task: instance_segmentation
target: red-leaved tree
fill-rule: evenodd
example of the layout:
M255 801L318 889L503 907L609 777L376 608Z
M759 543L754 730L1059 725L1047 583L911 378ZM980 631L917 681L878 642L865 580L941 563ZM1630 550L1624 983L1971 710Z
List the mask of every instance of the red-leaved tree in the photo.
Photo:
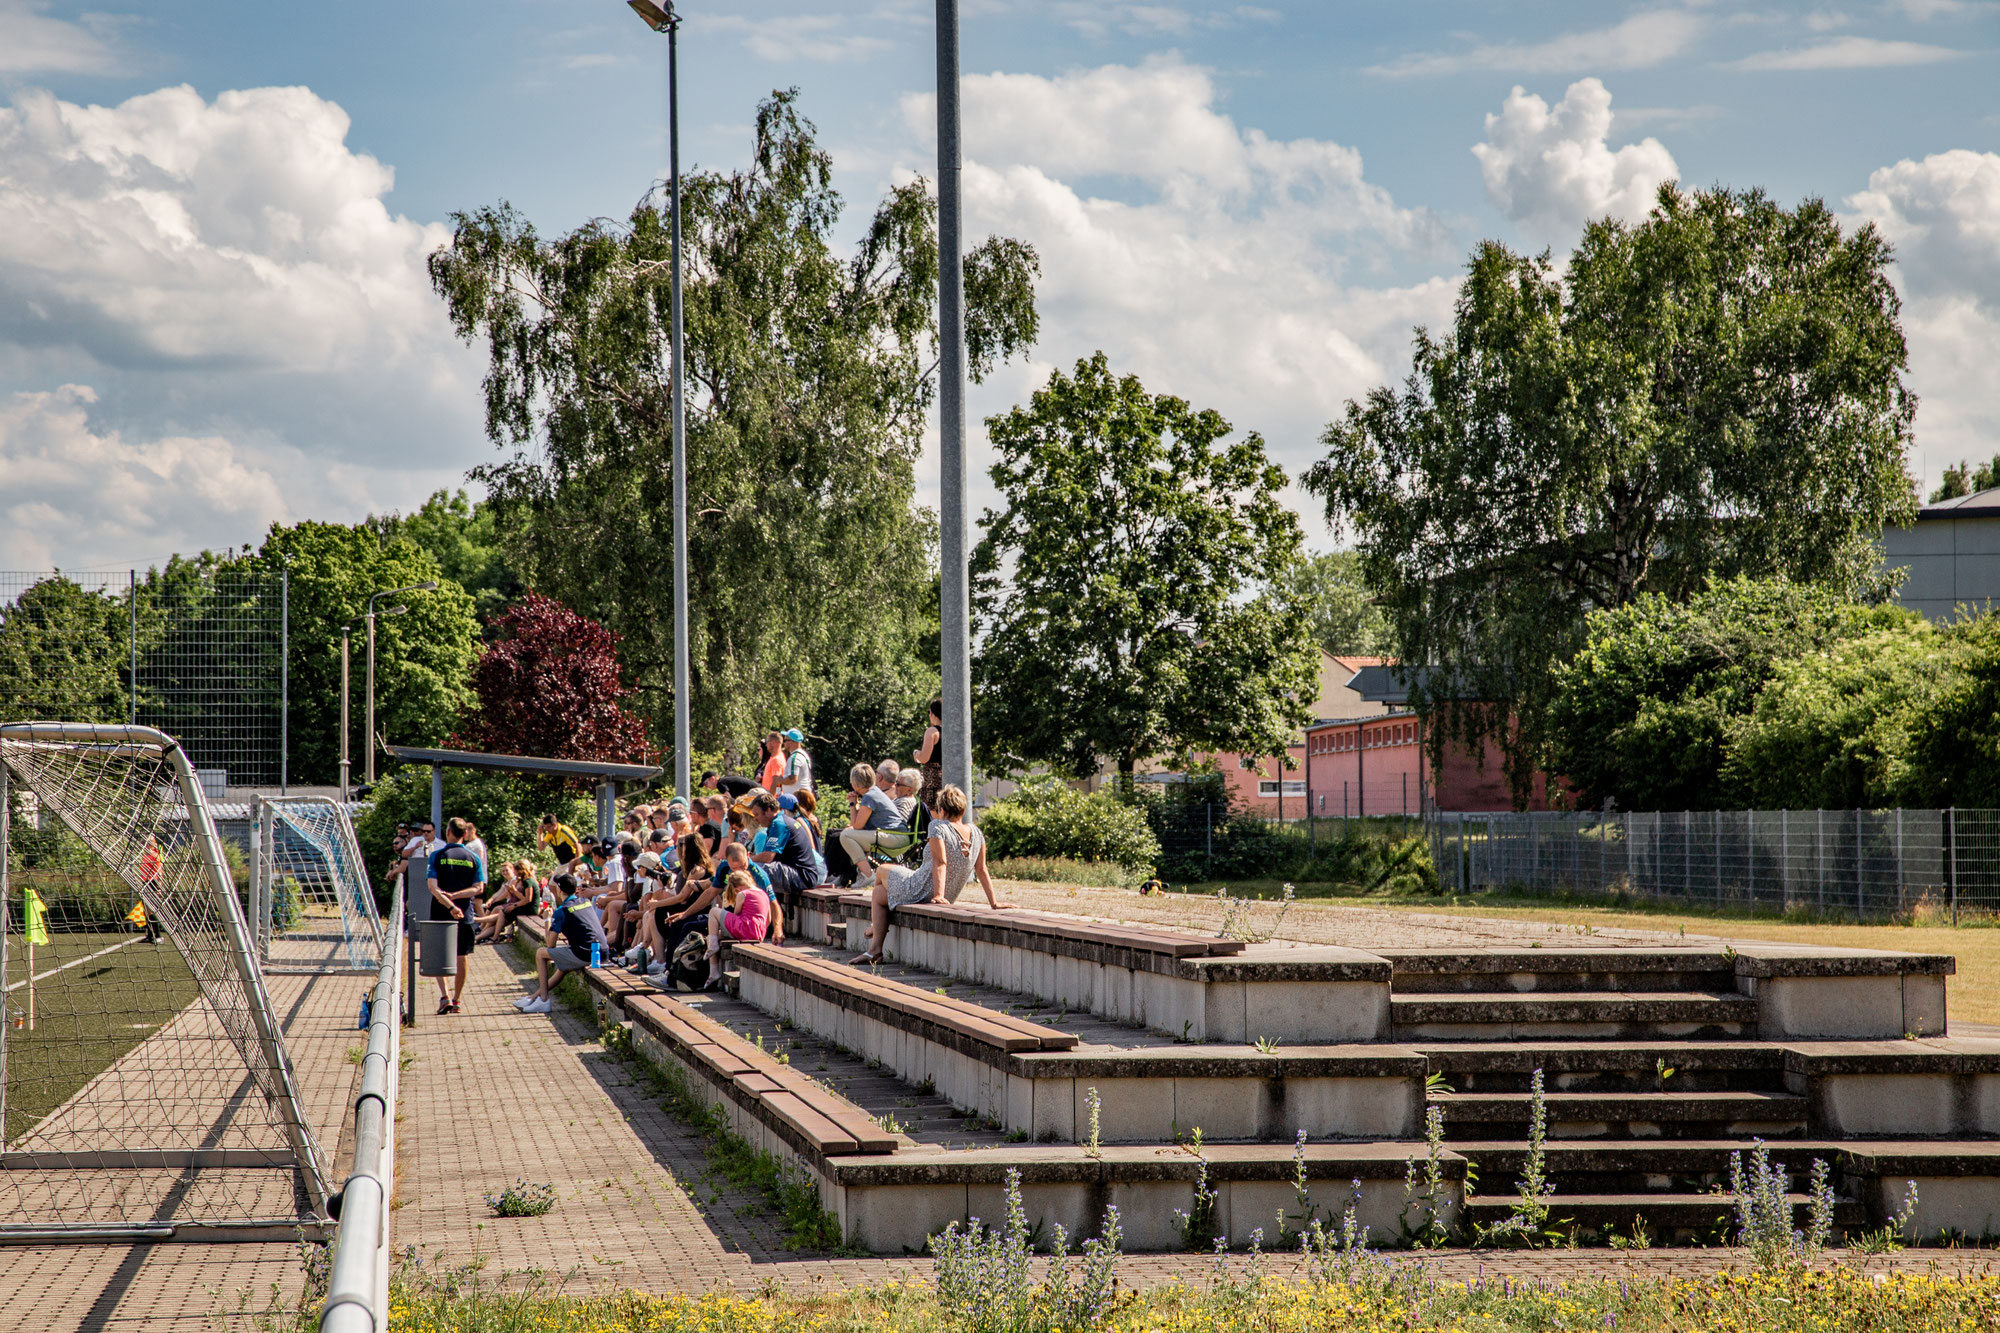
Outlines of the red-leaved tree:
M617 654L619 635L552 598L529 591L497 620L498 637L477 660L471 677L478 704L461 716L453 745L487 752L552 758L622 762L650 762L653 757L646 720L625 711L619 702L631 692L622 681Z

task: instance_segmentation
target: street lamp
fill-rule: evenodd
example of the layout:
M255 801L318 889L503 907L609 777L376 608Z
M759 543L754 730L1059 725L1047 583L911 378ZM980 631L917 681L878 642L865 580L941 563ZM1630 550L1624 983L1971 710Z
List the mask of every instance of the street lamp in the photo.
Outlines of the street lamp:
M965 441L965 389L967 370L964 328L960 105L959 0L936 0L939 296L939 349L941 633L940 652L941 742L944 781L976 795L972 781L969 568Z
M652 0L628 0L628 4L652 30L668 35L671 277L671 320L670 349L672 526L674 547L673 564L675 791L684 797L691 797L690 649L689 644L687 503L683 379L683 336L680 179L678 156L677 36L680 21L671 0L663 8Z
M375 604L381 598L406 592L435 590L439 585L434 579L420 583L374 593L368 599L366 616L367 634L366 697L367 744L365 768L366 780L371 786L375 780L375 655L376 639L375 624L378 614L393 615L406 613L409 607L400 606L378 613Z

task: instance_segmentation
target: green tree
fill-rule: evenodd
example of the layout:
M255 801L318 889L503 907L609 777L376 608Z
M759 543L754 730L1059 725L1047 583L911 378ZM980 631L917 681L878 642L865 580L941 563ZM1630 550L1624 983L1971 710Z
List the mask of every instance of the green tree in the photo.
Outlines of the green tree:
M1303 556L1290 565L1268 591L1272 597L1295 602L1306 616L1310 634L1326 650L1337 655L1378 656L1393 650L1388 622L1361 573L1360 555L1349 550Z
M1586 619L1584 645L1554 672L1555 694L1551 706L1550 765L1574 785L1583 804L1594 807L1611 797L1624 809L1709 809L1736 803L1735 788L1746 775L1725 781L1723 770L1736 734L1783 663L1848 639L1905 624L1912 613L1886 605L1866 606L1847 601L1833 590L1789 581L1737 579L1714 584L1682 602L1649 592L1622 606L1593 612Z
M1383 600L1402 660L1430 668L1411 677L1412 701L1433 719L1430 741L1498 739L1518 798L1545 751L1557 666L1583 647L1587 612L1624 606L1648 590L1682 601L1717 577L1781 575L1859 592L1870 584L1880 526L1912 517L1914 492L1904 466L1915 402L1903 385L1906 356L1887 243L1871 225L1846 234L1820 200L1787 211L1758 192L1682 192L1668 184L1642 223L1592 222L1560 276L1548 256L1522 257L1491 241L1474 251L1448 334L1416 333L1413 372L1403 388L1379 387L1325 432L1329 453L1304 478L1337 528L1354 534L1364 577Z
M416 511L406 515L396 512L382 516L370 515L363 524L386 545L404 537L431 555L444 575L471 595L481 624L489 628L524 589L520 576L504 548L492 505L482 502L471 502L463 489L452 491L438 490Z
M361 774L365 757L364 630L360 623L372 593L439 579L440 589L380 600L378 609L407 604L407 614L377 618L376 732L397 744L434 745L446 738L473 697L468 675L480 648L471 596L446 579L433 556L405 538L384 543L365 526L309 522L288 526L273 524L251 567L290 572L289 740L295 781L326 784L338 779L341 628L354 622L350 738L355 775Z
M1974 494L2000 485L2000 453L1992 459L1971 468L1963 459L1955 465L1946 465L1939 486L1930 494L1929 501L1933 503Z
M130 610L124 596L109 596L88 590L58 572L36 582L0 611L0 721L52 720L117 722L129 716Z
M936 211L922 180L889 191L846 256L832 242L843 203L831 184L831 159L787 92L759 106L750 168L683 178L692 688L691 710L698 749L734 748L780 718L796 724L844 687L847 669L910 653L912 644L894 639L920 616L933 571L922 564L932 520L913 508L914 467L935 388ZM638 707L661 735L672 735L670 412L665 370L670 274L667 222L655 193L621 224L600 220L548 241L505 205L454 216L454 241L431 258L431 275L460 336L488 344L487 432L508 457L473 474L486 484L510 554L525 581L617 631ZM1034 340L1034 251L1018 242L991 237L966 256L968 349L975 379Z
M986 422L998 459L990 473L1006 507L983 517L984 536L973 556L977 649L974 664L976 742L985 767L1006 770L1041 764L1078 777L1094 771L1102 755L1113 759L1129 792L1135 764L1150 755L1178 748L1282 754L1308 716L1315 692L1318 658L1302 607L1249 593L1276 581L1301 549L1297 518L1281 501L1285 478L1255 433L1229 441L1233 428L1218 413L1147 391L1136 377L1114 378L1102 352L1077 364L1073 377L1056 372L1030 403Z
M1912 612L1906 618L1778 664L1733 738L1722 777L1735 803L1757 809L1854 809L1918 803L1929 781L1915 760L1938 704L1962 676L1963 641Z

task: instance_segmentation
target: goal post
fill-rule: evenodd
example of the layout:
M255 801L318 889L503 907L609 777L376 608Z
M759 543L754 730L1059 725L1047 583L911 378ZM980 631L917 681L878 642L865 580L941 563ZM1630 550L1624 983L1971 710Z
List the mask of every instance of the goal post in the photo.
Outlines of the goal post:
M148 727L29 721L0 725L0 969L8 1000L0 1032L0 1240L262 1234L321 1223L326 1214L328 1174L262 972L227 852L189 759L170 735Z
M330 797L259 797L253 806L251 921L260 961L267 974L376 973L386 941L384 926L346 808Z

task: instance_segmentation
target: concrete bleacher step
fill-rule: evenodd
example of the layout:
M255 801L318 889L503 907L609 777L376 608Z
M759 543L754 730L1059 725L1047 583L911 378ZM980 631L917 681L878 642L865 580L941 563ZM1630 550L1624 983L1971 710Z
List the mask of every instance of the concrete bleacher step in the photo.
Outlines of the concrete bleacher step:
M1172 1042L1155 1033L1089 1016L1054 1011L1030 996L955 980L912 966L849 967L813 947L756 945L731 950L739 995L758 1008L891 1068L912 1085L934 1087L967 1113L1039 1142L1075 1142L1089 1136L1089 1094L1097 1092L1100 1141L1173 1143L1199 1128L1207 1140L1289 1142L1301 1131L1313 1140L1415 1138L1421 1130L1423 1061L1411 1051L1378 1045L1258 1046Z
M1586 993L1490 992L1391 994L1390 1007L1395 1041L1512 1041L1550 1037L1612 1038L1741 1037L1754 1035L1759 1010L1755 999L1731 993L1670 991L1662 992L1590 992Z
M1396 994L1429 994L1463 992L1572 993L1576 992L1663 991L1732 992L1737 989L1734 959L1718 947L1566 949L1491 949L1460 951L1378 950L1393 965L1392 986Z
M1663 1240L1722 1241L1734 1227L1733 1202L1726 1193L1561 1193L1544 1198L1549 1208L1549 1226L1629 1234L1637 1217ZM1517 1195L1480 1194L1466 1198L1464 1216L1472 1226L1493 1226L1512 1214L1519 1201ZM1859 1227L1867 1222L1866 1210L1858 1200L1835 1198L1834 1219L1836 1227ZM1804 1193L1787 1195L1794 1209L1795 1224L1803 1225L1810 1201Z
M1627 1041L1609 1042L1486 1042L1416 1043L1432 1073L1442 1076L1449 1089L1461 1092L1526 1092L1536 1070L1542 1071L1546 1090L1575 1092L1710 1091L1784 1088L1788 1048L1779 1044L1737 1040L1699 1041Z
M1775 1137L1805 1134L1810 1106L1807 1097L1764 1090L1734 1090L1714 1092L1551 1092L1544 1095L1546 1123L1551 1137L1717 1137L1715 1130L1724 1135ZM1429 1100L1441 1113L1449 1134L1457 1126L1528 1126L1531 1117L1532 1094L1524 1092L1434 1094Z

